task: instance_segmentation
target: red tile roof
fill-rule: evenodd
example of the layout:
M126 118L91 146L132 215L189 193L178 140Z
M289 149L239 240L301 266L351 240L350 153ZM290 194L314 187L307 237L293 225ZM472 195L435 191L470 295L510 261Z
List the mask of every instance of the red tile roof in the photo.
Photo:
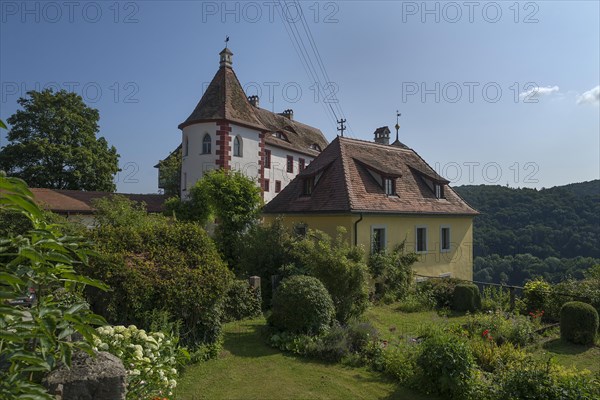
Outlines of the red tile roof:
M477 215L477 211L471 207L453 190L447 185L448 181L438 174L412 149L380 144L353 139L338 137L301 173L276 197L263 208L266 214L305 213L369 212L378 213ZM373 175L377 173L396 178L396 196L386 196L384 189ZM314 175L316 182L311 196L302 196L304 179ZM434 192L426 182L427 180L444 185L444 198L437 199Z
M72 213L87 214L91 214L95 211L92 205L93 199L106 197L112 195L121 195L139 203L144 202L148 212L153 213L162 212L165 199L165 195L153 194L127 194L106 192L88 191L64 190L40 188L30 188L37 203L45 209L61 214Z
M322 149L326 147L328 143L321 131L318 129L264 109L252 105L248 99L234 71L231 67L223 65L218 70L196 107L187 119L179 125L180 129L195 123L212 121L225 120L271 133L279 131L285 133L290 140L286 141L267 135L265 139L268 144L286 149L295 151L313 156L318 156L319 152L310 148L314 143Z

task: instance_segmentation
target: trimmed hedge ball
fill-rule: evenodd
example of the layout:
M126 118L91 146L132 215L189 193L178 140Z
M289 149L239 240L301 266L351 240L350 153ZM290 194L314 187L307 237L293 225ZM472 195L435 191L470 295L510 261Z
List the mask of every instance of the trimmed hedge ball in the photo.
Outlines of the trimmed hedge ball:
M472 312L481 308L481 296L478 287L474 284L468 284L464 283L462 284L457 284L454 290L453 299L453 309L457 311L468 311Z
M334 319L335 309L331 296L323 284L317 278L299 275L290 277L282 281L274 293L272 301L272 312L269 318L269 323L282 330L296 333L317 334L328 328Z
M594 307L589 304L576 301L565 303L562 307L560 313L560 330L562 339L573 343L586 345L594 343L595 336L599 326L599 316Z

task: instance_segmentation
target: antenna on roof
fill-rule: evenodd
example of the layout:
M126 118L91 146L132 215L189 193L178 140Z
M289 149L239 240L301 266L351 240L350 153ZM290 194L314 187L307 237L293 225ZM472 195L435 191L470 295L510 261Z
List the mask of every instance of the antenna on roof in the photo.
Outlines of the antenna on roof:
M336 129L339 131L341 131L341 135L343 138L344 134L344 129L345 131L346 127L344 124L346 121L346 119L341 119L336 122L341 125L340 126L340 127Z
M229 36L226 36L225 43L226 46L224 47L227 48L229 40Z
M399 140L399 129L400 127L399 122L399 118L401 115L397 109L396 113L397 121L395 126L396 132L396 142L400 141Z

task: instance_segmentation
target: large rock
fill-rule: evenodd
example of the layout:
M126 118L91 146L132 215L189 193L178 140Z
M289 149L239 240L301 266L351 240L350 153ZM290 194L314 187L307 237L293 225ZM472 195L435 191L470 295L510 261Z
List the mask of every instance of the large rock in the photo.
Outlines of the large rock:
M76 352L72 358L72 365L70 369L65 366L60 367L49 374L45 381L50 393L57 395L57 399L68 400L124 400L126 392L126 371L120 359L108 352L98 352L94 358L84 352Z

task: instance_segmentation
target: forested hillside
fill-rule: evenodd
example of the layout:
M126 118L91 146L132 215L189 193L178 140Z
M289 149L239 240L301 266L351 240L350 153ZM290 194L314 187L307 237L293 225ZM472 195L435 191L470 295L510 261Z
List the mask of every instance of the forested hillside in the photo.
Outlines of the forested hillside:
M520 284L534 276L544 276L547 280L557 281L569 276L577 278L582 277L582 271L592 265L600 263L600 180L544 189L517 189L499 186L480 185L476 186L460 186L455 189L461 196L481 213L474 221L474 239L475 277L480 280Z

